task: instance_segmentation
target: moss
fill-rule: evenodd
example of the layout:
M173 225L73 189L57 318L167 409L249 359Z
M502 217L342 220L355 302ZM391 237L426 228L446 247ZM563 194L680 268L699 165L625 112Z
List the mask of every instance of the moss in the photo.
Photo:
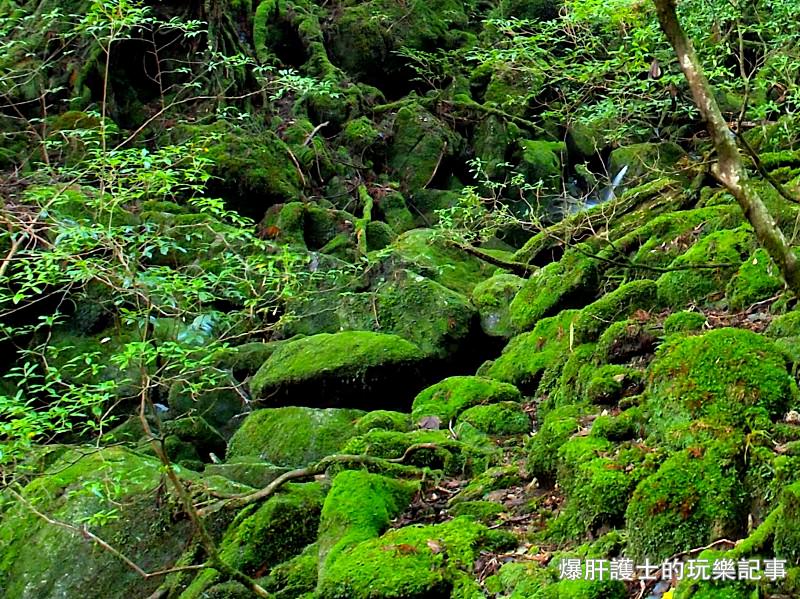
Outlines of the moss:
M784 359L771 341L750 331L726 328L691 337L674 336L659 350L656 360L650 365L646 404L650 417L650 430L664 436L673 427L680 427L697 418L708 418L717 425L738 427L753 426L756 419L777 418L784 414L792 397L796 395L796 387L787 372Z
M598 276L598 268L597 261L575 249L567 250L562 260L550 264L534 273L525 283L510 305L510 315L513 328L518 332L532 329L540 319L569 308L579 307L594 290ZM594 253L591 248L582 248L590 253Z
M346 598L351 599L420 599L436 596L450 596L459 574L471 572L473 564L481 549L509 547L508 537L496 533L466 517L459 517L449 522L432 526L408 526L392 530L377 539L369 540L345 550L334 559L330 558L317 590L320 599Z
M204 474L221 476L229 480L255 488L263 488L291 469L287 467L276 466L261 459L257 456L236 458L231 462L219 464L213 463L205 465Z
M326 409L322 410L302 407L286 407L280 408L257 410L249 414L230 441L227 459L233 461L244 456L257 456L262 460L278 466L293 467L301 467L327 456L338 452L356 432L354 424L364 413L358 410L334 409Z
M506 508L502 504L491 501L478 500L474 501L465 501L456 503L449 511L454 517L463 516L468 516L479 522L487 523L492 523L498 519L498 516L504 512Z
M265 343L256 341L228 348L219 353L216 365L222 369L230 369L238 380L243 380L256 372L285 341L277 341Z
M420 444L429 444L435 447L417 450L404 462L413 466L443 470L448 474L463 474L483 471L493 456L494 449L483 435L476 437L461 434L462 440L453 440L447 430L418 430L405 433L375 429L362 435L352 438L341 451L347 454L362 454L391 459L401 458L410 446Z
M616 365L606 365L590 370L591 374L583 386L583 391L587 400L595 404L616 404L622 397L636 394L642 390L642 372L632 368Z
M226 447L225 439L219 432L201 417L191 416L165 422L163 426L162 432L168 435L173 435L182 441L189 443L195 448L202 459L208 462L210 453L220 456L224 455Z
M679 311L670 315L664 322L663 326L665 334L696 332L701 331L706 323L706 317L703 313L688 311Z
M347 123L342 133L342 139L345 144L356 153L360 155L364 153L373 146L380 144L383 140L384 136L368 118L362 116Z
M778 269L765 250L759 248L741 265L728 284L726 294L731 310L742 310L761 300L767 299L775 295L785 287Z
M451 506L468 501L475 501L484 499L487 494L496 490L508 488L522 484L523 480L518 466L511 464L510 465L498 466L490 468L478 475L472 478L467 485L456 495L450 501Z
M558 458L558 452L562 445L575 433L581 428L579 421L580 411L576 406L566 406L550 411L541 423L539 429L528 444L527 451L527 471L541 482L545 483L552 480L555 476Z
M626 283L610 293L606 294L588 306L582 309L574 324L574 340L578 343L595 342L609 324L628 317L638 310L649 310L653 308L656 302L656 284L649 280L639 280Z
M245 405L242 397L236 390L236 382L219 371L220 381L216 388L194 393L189 382L178 380L170 387L167 398L169 410L168 415L172 418L185 415L201 417L212 426L225 434L229 434L229 429L234 418L244 411Z
M357 434L361 435L365 434L374 429L402 432L408 432L411 428L411 419L408 414L404 413L382 410L378 410L369 412L357 420L355 424L355 429Z
M650 354L658 343L655 329L652 325L633 319L614 322L601 334L596 345L593 361L598 364L613 364L626 363L639 356Z
M162 568L178 559L193 534L186 520L175 521L168 515L175 499L168 493L156 498L152 491L161 485L162 467L158 461L138 455L121 447L74 447L46 460L46 470L19 492L37 509L51 518L77 526L87 523L90 530L114 546L124 548L126 556L150 571ZM109 552L99 550L80 536L47 522L32 512L29 507L4 495L1 505L0 534L0 586L5 596L26 599L99 596L118 597L149 595L159 586L161 580L144 580ZM182 469L181 474L191 481L197 477Z
M570 330L578 311L566 310L553 317L543 319L536 326L533 331L516 336L507 344L499 358L486 368L485 375L489 377L516 385L527 395L533 395L544 371L560 357L569 347Z
M469 297L477 284L493 275L497 271L495 267L448 244L436 231L429 229L416 229L403 234L394 241L386 262L397 268L406 268L431 279L446 287Z
M465 376L458 376L445 379L421 392L414 400L412 408L412 419L417 422L426 417L431 416L438 417L444 426L451 420L455 419L465 410L474 406L490 404L501 402L521 402L521 396L517 388L512 385L481 377Z
M558 189L560 186L562 166L562 156L566 151L566 143L541 140L522 140L520 143L522 147L522 158L520 167L528 182L535 183L540 180L547 189Z
M392 519L399 515L407 506L418 489L417 483L396 480L359 470L347 470L337 474L327 495L322 510L318 539L319 551L320 575L324 576L328 560L333 558L349 547L378 536L387 529Z
M445 358L458 352L476 328L476 314L466 297L434 281L408 270L399 270L394 272L378 285L373 292L340 296L330 299L340 304L336 310L341 328L347 329L377 330L398 335L415 344L427 355L438 358Z
M503 337L510 336L513 332L510 320L510 304L516 294L524 284L524 279L515 275L502 273L494 276L477 285L473 291L472 301L479 311L483 331L490 336L499 336Z
M397 173L404 188L408 190L417 190L426 187L441 167L442 161L453 155L461 145L460 141L443 122L419 105L411 104L400 109L395 117L392 141L389 147L388 160L389 166Z
M765 333L766 336L773 338L788 338L800 336L800 311L792 311L774 318L770 323Z
M458 418L458 422L468 422L479 430L490 435L507 436L527 433L531 427L530 419L518 402L501 402L496 404L475 406L463 411Z
M397 235L388 224L380 221L372 221L367 224L366 229L367 246L370 251L380 250L390 245Z
M387 224L391 226L393 230L399 234L403 233L415 227L415 219L408 207L405 199L403 195L397 191L388 190L376 198L376 204L380 213Z
M800 558L800 482L796 482L784 488L780 496L780 503L782 509L775 528L775 549L776 555L793 563L797 563Z
M317 544L310 544L298 555L274 567L271 571L268 579L261 584L266 590L275 594L275 599L287 599L299 597L305 593L311 593L315 590L317 583L317 574L319 555L319 550Z
M616 176L622 168L627 167L624 181L633 181L640 182L644 177L653 178L661 176L667 173L673 173L676 169L676 163L686 156L685 151L675 143L668 142L660 143L644 143L625 146L616 149L611 153L609 170L612 176Z
M642 436L646 419L642 409L636 405L615 415L604 414L599 416L592 422L591 435L601 437L610 441L617 442L632 440Z
M418 383L414 379L425 356L419 348L398 336L364 331L346 331L335 334L319 334L289 342L279 348L256 373L250 383L251 393L258 398L268 398L274 403L280 401L309 402L321 406L338 404L345 401L350 405L363 405L377 395L385 404L403 404Z
M740 535L744 525L744 489L738 475L732 455L726 451L695 447L675 453L665 461L658 470L640 483L633 494L626 515L630 556L658 560L690 548L704 545L716 539Z
M755 248L755 240L748 225L732 230L716 231L705 237L672 262L670 268L681 268L662 274L658 280L658 298L664 305L674 308L680 308L692 303L703 303L720 290L736 271L737 267L746 259ZM708 268L709 263L724 265L713 268Z

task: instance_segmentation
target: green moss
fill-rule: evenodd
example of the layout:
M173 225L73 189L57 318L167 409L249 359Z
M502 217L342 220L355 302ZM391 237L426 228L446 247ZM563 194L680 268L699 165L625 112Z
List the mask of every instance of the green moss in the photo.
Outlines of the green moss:
M391 190L376 198L376 204L386 223L390 225L394 231L401 234L415 227L415 220L413 215L407 206L406 201L403 195L396 191Z
M495 267L449 244L432 229L417 229L408 232L397 238L391 246L392 250L387 259L388 263L400 268L407 268L431 279L450 289L469 296L477 284L493 275L497 271Z
M574 338L577 343L595 342L610 323L627 318L638 310L650 310L655 306L657 288L655 282L648 280L639 280L626 283L610 293L606 294L588 306L582 309L574 324Z
M425 356L416 346L398 336L364 331L346 331L334 334L320 334L288 342L277 350L252 378L250 385L252 394L258 398L269 398L273 403L282 399L326 405L347 401L348 405L363 403L370 397L378 396L388 403L400 402L416 383L411 379ZM320 397L320 389L325 390Z
M555 476L558 459L558 452L562 445L576 432L581 428L578 418L582 412L576 407L570 405L550 411L541 423L539 429L528 444L528 450L527 469L530 474L544 483L552 480Z
M516 385L527 395L533 395L544 371L560 357L569 348L570 330L578 312L574 310L566 310L553 317L542 319L536 326L533 331L516 336L507 344L499 358L486 368L485 375L489 377Z
M493 336L510 336L513 332L511 325L509 308L514 297L524 284L524 279L515 275L503 273L496 275L477 285L473 291L472 301L479 311L483 331L487 334Z
M778 269L765 250L759 248L741 265L728 284L726 294L731 309L739 311L761 300L767 299L777 294L785 286Z
M646 419L642 409L636 406L623 411L616 415L600 415L593 421L591 431L591 436L598 436L614 442L618 442L635 439L642 436Z
M369 412L357 420L355 424L355 429L357 434L361 435L365 434L374 429L402 432L408 432L411 428L411 419L408 414L404 413L382 410L378 410Z
M584 302L594 291L598 276L598 266L597 261L574 249L567 251L561 260L550 264L536 272L529 278L510 304L510 315L513 328L517 331L524 331L532 329L538 321L567 308L572 308ZM583 248L593 254L592 248Z
M596 345L593 361L598 364L627 363L633 358L651 353L657 344L656 328L638 320L629 319L612 323L600 336Z
M475 406L462 412L458 419L459 422L468 422L479 430L488 434L501 436L523 434L528 432L531 428L530 418L518 402L501 402L496 404Z
M503 513L506 509L502 504L491 501L475 500L477 501L465 501L456 503L450 510L451 514L456 517L461 516L468 516L479 522L492 523L497 520L499 515Z
M587 400L595 404L616 404L623 396L635 394L641 391L642 379L642 373L635 369L617 365L606 365L595 369L587 369L591 374L586 376L586 383L582 385L584 394Z
M650 417L649 430L665 436L671 428L684 426L696 418L707 418L717 425L738 427L751 426L756 418L782 417L797 389L787 372L784 359L772 342L750 331L735 329L718 329L701 335L688 337L674 336L660 349L656 359L650 366L646 402Z
M765 333L766 336L773 338L788 338L800 336L800 311L792 311L774 318L770 323Z
M342 133L342 139L346 145L358 154L362 154L371 147L379 143L384 138L382 134L368 118L362 116L347 123Z
M688 311L679 311L670 315L664 322L663 326L665 334L696 332L701 331L706 323L706 317L703 313Z
M667 173L673 173L676 169L676 163L686 156L685 151L675 143L668 142L660 143L644 143L625 146L616 149L611 153L609 170L614 176L624 167L628 167L624 180L629 181L633 180L639 182L644 178L653 178L661 176Z
M642 481L633 493L626 515L629 554L636 559L647 557L655 561L687 549L704 545L718 538L739 536L744 524L744 491L732 457L728 452L694 447L674 454L663 463L659 470Z
M784 488L780 496L781 513L776 523L775 532L775 549L776 555L787 560L791 563L796 563L800 558L800 482L796 482Z
M317 544L311 544L306 547L301 554L274 567L271 571L269 578L261 584L266 590L275 594L275 599L287 599L299 597L306 593L311 593L315 590L317 583L317 574L319 555L319 550Z
M674 308L680 308L692 303L702 303L721 290L736 271L737 267L746 259L755 248L755 240L748 225L732 230L716 231L705 237L672 262L670 268L682 268L662 274L657 281L659 299L664 305ZM714 268L708 268L709 263L724 265Z
M414 191L424 188L435 174L442 161L453 155L461 145L459 139L445 124L432 114L417 104L411 104L400 109L395 117L392 140L388 155L389 165L398 175L405 189Z
M530 183L542 182L547 189L556 189L560 186L562 167L562 156L566 151L566 143L540 140L522 140L520 143L522 147L521 169Z
M217 464L213 463L205 465L204 473L208 475L215 475L223 477L229 480L255 488L263 488L292 468L279 466L266 462L257 456L240 457L228 463Z
M470 480L467 486L462 489L459 493L450 500L451 507L461 502L482 500L489 493L496 490L508 488L522 484L523 480L518 466L511 464L508 465L492 467Z
M471 572L475 559L481 549L509 547L509 538L494 532L466 517L460 517L446 523L432 526L409 526L389 531L379 538L366 541L343 551L335 558L330 558L317 590L321 599L421 599L436 596L450 596L459 574Z
M517 388L512 385L481 377L465 376L457 376L448 378L424 390L415 398L412 408L412 419L417 422L426 417L431 416L438 417L443 425L459 416L465 409L475 406L502 402L521 402L521 396Z
M399 515L405 509L418 488L418 483L400 481L359 470L347 470L337 474L327 495L323 506L319 528L319 551L320 575L324 576L328 560L333 558L349 547L378 536L387 529L392 519Z
M358 410L330 409L323 410L301 407L286 407L253 411L247 417L231 439L228 450L228 462L246 456L257 456L264 461L278 466L301 467L339 451L356 432L354 424L364 413Z

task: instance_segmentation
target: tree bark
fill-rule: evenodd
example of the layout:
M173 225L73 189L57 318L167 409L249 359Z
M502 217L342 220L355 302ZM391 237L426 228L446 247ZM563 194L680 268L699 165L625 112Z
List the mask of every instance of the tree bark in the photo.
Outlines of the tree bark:
M701 115L705 121L718 155L718 161L712 168L713 174L736 199L746 218L752 226L759 242L778 266L784 279L796 297L800 297L800 270L796 256L760 196L750 183L734 135L723 116L715 99L713 91L691 42L679 22L676 11L676 0L653 0L661 27L673 48Z

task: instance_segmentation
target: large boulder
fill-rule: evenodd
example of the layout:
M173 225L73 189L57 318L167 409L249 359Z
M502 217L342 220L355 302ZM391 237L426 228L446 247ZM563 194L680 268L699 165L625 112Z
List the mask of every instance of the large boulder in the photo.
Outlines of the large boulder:
M361 331L346 331L333 334L320 334L291 341L281 346L265 363L250 381L251 394L263 403L274 405L287 404L320 407L368 407L372 409L390 409L397 406L409 406L414 394L424 383L425 354L415 345L395 335Z
M501 402L521 402L522 398L517 388L510 384L496 381L488 378L472 376L454 376L446 379L422 391L414 400L412 410L412 417L416 423L425 418L435 417L445 426L450 420L454 420L464 411L475 406L493 404Z
M359 410L337 409L316 409L304 407L284 407L258 410L249 415L231 439L228 448L227 461L236 461L243 457L255 457L278 466L295 468L305 466L326 456L338 452L349 439L356 434L355 422L365 413Z

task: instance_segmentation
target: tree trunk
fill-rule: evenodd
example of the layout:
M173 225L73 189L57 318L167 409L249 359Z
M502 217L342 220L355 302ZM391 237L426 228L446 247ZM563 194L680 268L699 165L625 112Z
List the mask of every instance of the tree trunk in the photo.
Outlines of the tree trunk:
M690 40L682 28L676 13L676 0L653 0L661 27L673 48L692 93L696 105L706 123L718 156L718 161L711 170L715 176L737 200L745 216L755 231L757 239L778 266L786 283L796 296L800 298L800 271L796 256L757 192L749 182L745 168L733 134L723 116L715 99L713 91Z

